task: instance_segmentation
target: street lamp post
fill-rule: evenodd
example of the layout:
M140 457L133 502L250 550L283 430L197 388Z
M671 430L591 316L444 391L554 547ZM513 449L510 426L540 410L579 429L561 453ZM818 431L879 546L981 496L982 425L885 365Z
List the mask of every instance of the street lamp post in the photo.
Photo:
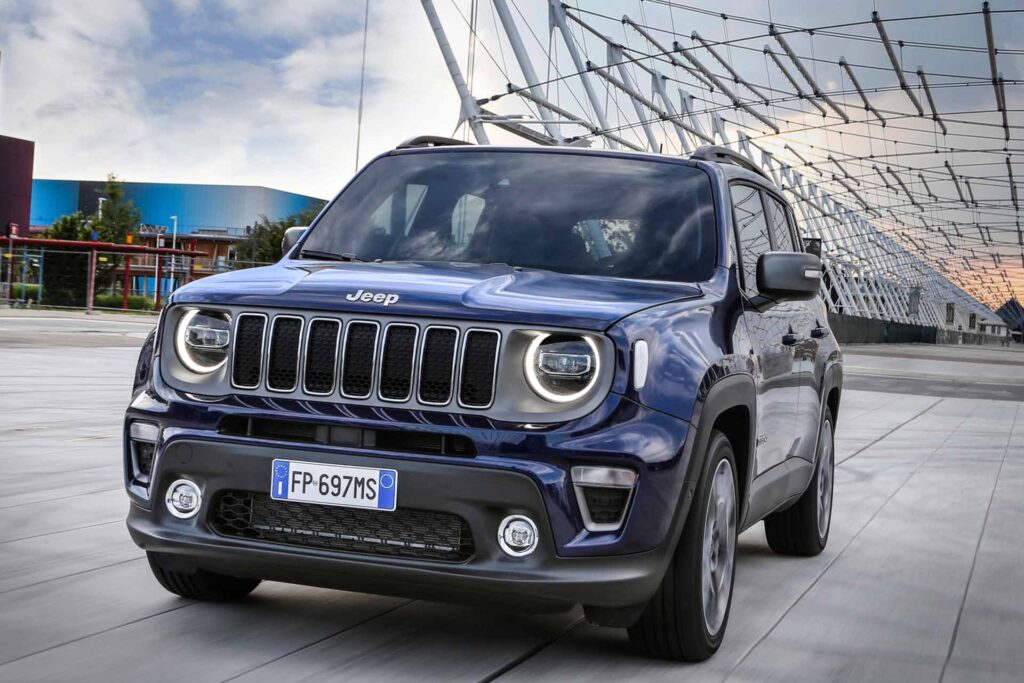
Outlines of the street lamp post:
M173 224L172 231L172 249L176 249L176 240L178 225L178 219L177 214L169 217L171 218ZM173 283L177 276L176 255L171 255L171 277Z

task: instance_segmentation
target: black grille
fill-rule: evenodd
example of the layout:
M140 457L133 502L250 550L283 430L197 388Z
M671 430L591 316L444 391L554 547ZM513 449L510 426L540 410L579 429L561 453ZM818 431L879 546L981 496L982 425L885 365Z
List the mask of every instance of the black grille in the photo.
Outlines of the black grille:
M461 404L468 407L488 408L493 400L494 383L499 336L496 332L473 330L467 333L464 345L460 391L459 395Z
M315 320L310 323L308 334L307 347L305 363L304 384L307 392L319 394L328 394L333 391L335 382L337 353L337 347L339 336L340 322L332 320Z
M261 372L263 340L266 320L263 316L242 314L237 321L233 359L232 380L235 386L246 388L255 388L259 385Z
M465 520L456 515L442 512L402 509L390 512L321 505L275 501L265 494L240 491L227 491L221 495L213 509L211 523L214 529L222 535L247 538L272 543L330 550L453 562L465 561L472 556L474 549L472 534Z
M372 385L378 327L376 323L354 322L348 325L344 353L341 390L343 394L349 397L360 398L369 397Z
M379 391L383 399L406 401L411 395L417 328L410 325L390 325L386 328L382 356Z
M345 399L378 399L400 403L416 401L423 405L448 406L456 397L463 408L487 409L494 403L501 336L497 330L473 329L464 332L454 325L421 325L405 321L392 322L385 325L369 319L348 321L332 316L304 318L294 314L269 315L245 312L239 314L236 322L231 367L232 385L238 389L255 390L262 388L279 392L301 392L308 396L336 396L339 392Z
M592 522L599 524L609 524L616 523L621 519L632 489L624 488L598 487L582 487L584 497Z
M281 391L291 391L295 389L297 384L299 353L303 321L298 318L279 316L274 319L269 354L267 384L268 388Z
M419 390L419 398L421 402L443 405L451 401L453 374L458 335L456 329L432 327L427 329L423 346Z

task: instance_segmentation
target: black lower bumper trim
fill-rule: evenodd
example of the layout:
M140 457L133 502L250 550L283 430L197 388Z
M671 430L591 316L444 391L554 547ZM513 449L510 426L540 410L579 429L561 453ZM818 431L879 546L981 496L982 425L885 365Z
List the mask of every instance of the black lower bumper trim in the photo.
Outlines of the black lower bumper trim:
M400 508L391 513L352 508L276 501L263 493L229 490L220 494L212 507L210 525L218 534L292 546L449 562L464 562L474 554L473 536L465 519L451 513Z
M541 566L521 566L512 558L481 563L479 558L464 564L429 562L289 547L244 539L197 533L194 529L173 530L151 520L149 514L133 505L127 524L134 542L145 550L174 556L176 571L204 570L236 576L415 599L423 599L471 605L494 605L520 612L548 612L565 610L579 604L621 607L645 602L656 590L668 559L663 551L604 558L581 558L547 561Z

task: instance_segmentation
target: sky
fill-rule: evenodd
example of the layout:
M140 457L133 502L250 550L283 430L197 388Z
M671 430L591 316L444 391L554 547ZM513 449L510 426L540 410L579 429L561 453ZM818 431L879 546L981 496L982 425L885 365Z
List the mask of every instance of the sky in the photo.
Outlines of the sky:
M354 170L363 37L363 2L341 0L0 0L0 133L36 141L35 177L101 179L112 172L128 180L261 185L323 197L333 196ZM458 119L458 101L419 3L403 0L371 2L367 48L361 152L362 161L420 133L451 133Z
M102 180L109 172L131 181L262 185L329 199L344 185L359 164L417 134L453 135L459 120L459 102L419 0L370 0L368 25L361 0L0 0L0 133L36 141L35 177ZM934 167L947 157L958 163L981 201L1008 201L1003 146L1019 160L1024 62L1024 14L996 14L994 26L1015 136L1008 146L1001 141L985 50L956 51L940 45L986 45L980 16L899 21L900 17L980 10L980 0L722 0L712 3L658 0L567 0L591 25L634 48L651 49L618 19L624 14L657 29L662 40L692 46L691 30L712 41L756 37L735 47L719 47L722 57L761 86L790 87L759 49L770 40L763 25L743 21L744 17L803 27L865 22L878 7L894 41L908 40L898 53L906 68L925 67L940 111L952 118L988 123L954 130L978 135L942 138L928 116L901 119L883 131L877 124L830 129L804 101L762 107L769 116L787 120L784 137L763 141L785 158L784 142L810 158L830 148L850 154L888 154L891 160ZM475 68L468 69L470 0L433 0L460 64L478 97L501 96L507 83L525 84L507 41L499 39L491 0L479 0ZM576 113L593 118L577 77L566 77L568 54L557 46L548 59L547 4L544 0L508 0L548 96ZM848 59L866 89L894 86L894 75L871 23L839 28L847 37L793 33L789 40L798 55ZM1004 225L993 230L1001 257L1016 264L1009 274L1024 290L1024 275L1012 216L1002 216ZM834 91L850 87L837 63L807 62L823 89ZM872 93L875 107L905 113L911 105L902 91ZM635 119L629 101L615 94L605 102L613 125ZM530 114L526 101L506 95L486 106L503 114ZM934 143L988 152L927 157ZM855 94L836 97L857 119L868 118ZM586 36L586 52L598 63L608 63L604 45ZM955 187L933 170L932 190L953 197ZM679 147L671 130L662 126L656 133L670 153ZM876 180L861 193L884 200L887 190ZM992 0L992 9L1021 9L1019 0ZM356 135L361 77L364 97L361 133ZM492 142L522 142L491 128ZM706 107L721 95L693 91ZM955 220L969 223L982 217L963 209ZM905 180L919 194L926 190L911 172ZM703 62L725 73L710 55L700 52ZM622 135L643 143L638 130L630 129ZM963 87L964 75L974 77L973 87ZM361 68L365 34L367 66Z
M36 140L36 177L100 179L112 172L129 180L262 185L324 197L333 196L356 167L356 145L365 4L357 0L0 0L0 133ZM414 134L451 134L458 122L459 102L418 0L370 0L360 153L361 163ZM714 9L807 26L867 19L876 1L724 0ZM712 40L738 36L752 27L635 0L572 0L581 8L616 18L627 12L657 25L675 26L681 35L696 29ZM500 93L508 79L522 83L507 45L499 47L490 2L482 0L478 30L484 50L477 47L475 94ZM460 12L469 13L470 0L435 0L463 69L467 62L468 30ZM924 0L889 0L883 14L889 17L935 11L977 10L980 3ZM535 54L546 37L546 3L541 0L520 0L510 3L541 37L524 33L524 41ZM916 25L915 32L957 40L955 24ZM954 65L959 56L909 50L906 58ZM818 38L819 53L860 47L854 44L830 46L827 38ZM969 55L975 71L984 72L984 55ZM868 46L871 63L885 63L876 46ZM729 52L738 65L761 57ZM971 26L970 41L984 43L980 26ZM840 75L822 74L823 87L834 86ZM815 48L797 37L795 46L804 53ZM997 27L1006 38L1010 24ZM867 86L874 74L860 74Z

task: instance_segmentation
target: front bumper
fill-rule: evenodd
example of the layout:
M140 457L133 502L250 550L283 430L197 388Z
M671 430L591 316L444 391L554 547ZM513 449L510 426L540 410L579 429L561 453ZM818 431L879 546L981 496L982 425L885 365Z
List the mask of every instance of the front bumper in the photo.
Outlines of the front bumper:
M157 423L162 433L148 491L127 479L132 504L127 523L133 540L145 550L170 555L183 569L200 568L227 574L376 593L459 602L508 603L522 609L562 608L574 604L622 608L644 602L657 588L675 546L693 490L689 454L692 431L687 424L612 394L594 414L572 423L532 431L527 425L496 424L486 420L399 410L345 408L344 413L324 414L324 406L300 401L227 398L206 404L165 388L143 392L133 401L125 420ZM211 523L211 514L221 492L235 490L268 493L273 458L400 470L399 507L455 514L466 520L474 541L473 555L465 562L448 562L285 545L219 534ZM478 452L474 458L455 458L283 442L223 435L217 429L225 417L241 415L316 421L372 428L434 430L472 438ZM638 484L623 528L616 532L585 532L569 476L570 467L582 464L624 465L638 470ZM541 536L537 550L526 557L508 557L496 543L499 522L510 514L524 514L536 522ZM171 516L161 496L172 481L184 477L197 482L203 490L202 510L188 521Z

